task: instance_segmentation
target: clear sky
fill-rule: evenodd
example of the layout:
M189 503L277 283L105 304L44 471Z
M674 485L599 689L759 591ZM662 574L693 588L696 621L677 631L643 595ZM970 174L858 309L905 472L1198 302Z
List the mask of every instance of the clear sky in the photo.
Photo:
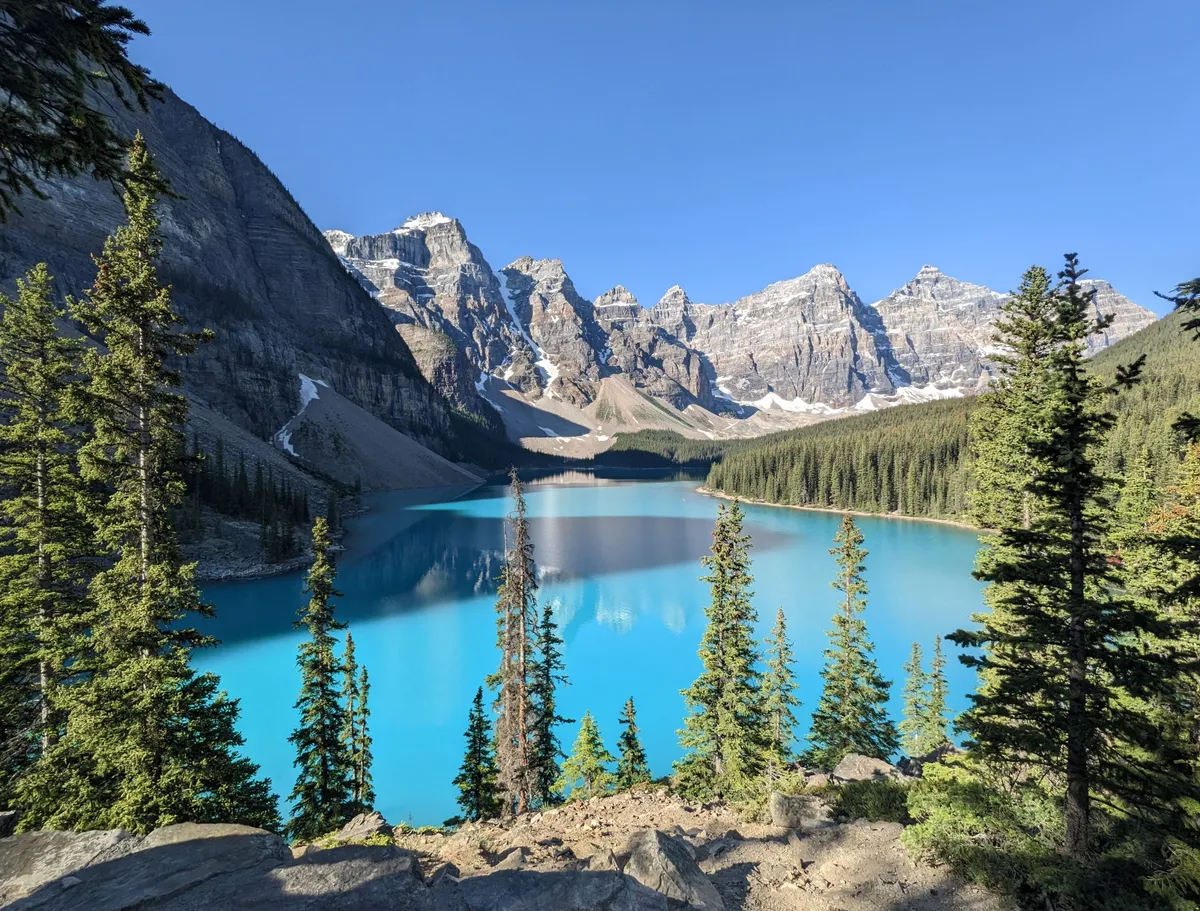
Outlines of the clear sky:
M705 0L424 0L204 0L124 0L154 31L134 44L132 55L210 119L251 146L286 184L318 226L361 234L390 230L412 213L435 209L457 217L496 269L522 255L561 258L582 294L591 297L620 282L650 306L676 282L697 302L728 301L827 261L838 265L864 301L876 300L930 263L955 276L1007 291L1031 262L1058 268L1062 252L1077 251L1091 271L1143 305L1164 309L1152 294L1200 273L1200 75L1195 67L1200 5L1196 0L1006 0L854 0L716 3Z

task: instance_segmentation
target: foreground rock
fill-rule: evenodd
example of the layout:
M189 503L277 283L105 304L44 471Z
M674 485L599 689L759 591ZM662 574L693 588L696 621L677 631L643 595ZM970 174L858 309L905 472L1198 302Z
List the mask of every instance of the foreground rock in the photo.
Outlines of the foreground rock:
M718 892L693 859L694 855L683 843L659 831L645 830L634 834L629 843L629 858L624 871L641 883L669 898L703 911L724 911L724 904Z
M678 911L682 908L734 911L998 911L1000 903L986 892L960 882L943 870L914 861L899 843L900 825L863 822L800 830L745 820L723 802L699 805L659 791L641 791L575 803L512 821L468 824L453 833L393 832L394 845L351 845L305 851L296 859L282 840L269 832L237 826L176 825L140 838L121 831L80 833L36 832L0 840L0 906L25 911L177 911L325 909L367 911ZM386 823L369 815L351 822L353 832L383 832Z
M412 909L416 911L467 911L452 895L435 894L422 883L414 854L395 847L346 846L319 852L303 860L293 860L287 845L275 834L242 826L183 824L162 828L141 839L120 831L79 833L35 832L0 840L0 904L15 911L121 911L139 909L158 911L195 911L220 908L293 909Z
M803 830L822 828L832 824L828 806L819 798L813 795L786 795L776 791L770 794L768 808L773 825L781 828Z

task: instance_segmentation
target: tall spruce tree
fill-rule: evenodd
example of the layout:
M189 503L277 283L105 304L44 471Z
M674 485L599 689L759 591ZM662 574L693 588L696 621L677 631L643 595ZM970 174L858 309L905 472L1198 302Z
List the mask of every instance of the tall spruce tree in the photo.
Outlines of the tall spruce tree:
M459 772L453 782L460 792L456 799L465 820L472 821L493 818L501 814L502 803L497 781L498 771L496 765L492 738L483 704L483 688L479 687L469 713L468 726L465 733L466 749L463 762Z
M532 710L531 752L532 780L531 803L544 806L555 800L553 788L560 774L559 759L565 757L556 730L558 725L572 723L574 719L562 717L557 712L556 687L569 682L562 672L564 665L560 648L564 642L558 634L551 603L544 604L536 642L536 653L530 682L530 698Z
M63 683L82 643L79 637L86 609L87 553L92 542L78 504L81 487L74 461L83 437L79 422L81 345L61 332L56 323L67 315L52 301L51 276L43 263L19 280L16 300L0 294L0 365L0 485L6 496L0 503L0 662L0 806L10 803L14 781L53 738L62 719L51 716L52 688Z
M767 720L770 752L776 763L785 763L791 760L794 731L796 724L795 709L799 707L800 701L795 694L795 680L792 665L794 658L792 643L787 639L786 618L780 606L771 635L765 641L767 671L763 684L763 710Z
M92 579L87 651L71 667L80 680L55 690L52 708L66 718L60 734L19 785L18 803L25 808L22 827L121 828L140 833L176 821L234 821L274 828L279 820L268 782L255 779L258 768L236 752L244 741L236 730L237 704L222 692L215 674L195 675L190 665L191 649L212 643L187 623L193 616L210 614L194 583L194 564L181 563L169 512L180 504L185 487L178 471L187 403L175 390L181 379L169 362L192 351L201 336L180 331L181 318L171 309L170 290L159 282L155 265L163 245L155 209L160 179L140 134L130 150L124 206L128 222L109 237L97 261L97 278L74 314L101 346L84 350L84 368L90 377L84 417L95 428L79 453L81 476L104 493L87 501L96 544L112 555L112 563Z
M899 746L899 736L887 713L890 684L879 672L872 654L873 650L862 615L868 590L862 575L867 552L862 546L865 539L850 514L846 514L835 537L835 547L830 551L837 561L838 573L832 586L842 593L841 605L834 615L832 628L829 632L830 645L825 652L826 663L822 672L823 692L814 715L809 737L808 761L823 768L833 768L847 753L857 753L887 760Z
M614 783L617 791L625 791L637 785L651 780L646 754L638 735L639 731L636 721L636 711L633 698L631 696L626 703L619 718L623 729L619 739L619 755L617 761L617 770Z
M344 815L351 817L372 810L375 798L371 769L372 759L369 726L369 680L367 668L359 666L356 659L354 642L351 633L347 631L343 659L343 673L342 696L344 701L346 726L341 738L350 766L350 795Z
M614 760L603 744L600 732L590 711L585 713L571 754L563 764L561 776L554 789L567 793L569 799L586 799L608 791L613 783L613 776L608 767Z
M530 537L522 482L514 468L510 474L510 491L514 504L506 522L506 549L497 596L497 640L501 655L500 667L488 680L497 692L495 704L495 743L499 785L504 797L505 814L523 813L531 807L535 793L534 740L535 709L531 692L535 665L535 647L538 636L536 601L537 580L533 543Z
M922 651L919 643L914 642L910 656L903 668L906 674L906 681L904 691L904 715L899 727L901 738L900 747L909 757L917 757L925 755L923 740L930 723L930 676L924 671Z
M942 637L936 635L929 673L929 694L925 723L920 732L918 755L925 756L951 742L948 733L948 686L945 672L946 662L942 649Z
M352 790L352 761L343 735L349 727L346 707L337 681L344 670L335 653L334 632L345 626L336 620L333 599L342 596L334 587L336 569L330 554L331 541L327 521L321 516L315 520L312 531L313 564L307 574L305 590L311 596L307 606L301 610L296 626L305 628L308 634L299 647L296 661L301 673L301 690L295 706L300 713L300 724L289 738L296 748L297 781L289 799L293 806L285 831L293 841L307 841L329 833L344 824Z
M759 656L754 637L755 612L751 602L750 539L743 531L743 513L738 503L720 504L710 553L702 559L709 572L702 580L710 585L710 600L705 610L708 622L699 649L702 666L701 675L683 694L688 712L679 735L681 746L688 752L676 765L678 785L684 792L699 796L720 794L736 799L751 793L764 766L767 736L757 664Z
M1095 465L1095 453L1113 419L1101 405L1109 391L1088 374L1084 362L1087 337L1107 325L1107 318L1094 320L1093 292L1083 285L1077 257L1069 253L1056 291L1046 292L1042 269L1027 271L1020 293L1006 304L996 338L1014 353L1005 360L1005 376L988 398L990 407L1027 418L1010 426L1018 439L999 441L1004 449L1021 453L1021 461L1009 464L1010 478L1031 509L1005 517L994 540L986 543L977 576L988 584L988 612L977 616L978 629L954 633L952 640L982 651L962 658L980 670L981 684L960 722L981 758L993 764L1039 768L1063 784L1066 855L1081 861L1090 852L1094 796L1139 815L1167 808L1194 790L1192 783L1168 773L1173 768L1161 730L1135 704L1145 698L1169 698L1170 683L1183 672L1177 650L1144 648L1148 635L1163 643L1176 638L1167 618L1115 588L1106 546L1109 518L1104 497L1105 480ZM1137 366L1118 372L1118 385L1128 385L1136 376ZM985 459L994 440L976 439Z

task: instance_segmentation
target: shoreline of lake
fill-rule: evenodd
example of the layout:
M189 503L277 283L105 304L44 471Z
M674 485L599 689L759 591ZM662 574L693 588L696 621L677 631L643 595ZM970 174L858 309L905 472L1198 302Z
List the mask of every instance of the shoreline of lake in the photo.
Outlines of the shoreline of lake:
M722 491L718 491L702 486L695 488L695 492L710 497L753 505L806 511L845 514L861 517L869 517L941 524L976 532L980 534L994 534L991 530L982 528L962 521L929 517L920 517L908 516L897 513L883 513L828 507L823 507L776 503L755 498L738 497L730 495Z

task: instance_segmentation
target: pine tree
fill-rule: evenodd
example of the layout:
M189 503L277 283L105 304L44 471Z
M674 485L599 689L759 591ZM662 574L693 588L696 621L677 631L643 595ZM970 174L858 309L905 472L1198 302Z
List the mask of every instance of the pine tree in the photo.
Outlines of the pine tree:
M497 690L495 736L499 786L503 794L506 813L523 813L531 807L535 786L533 760L534 751L533 734L535 714L531 690L535 659L535 644L538 637L536 605L537 579L532 542L530 538L522 483L514 468L509 477L513 508L507 520L506 534L511 536L511 543L506 550L496 602L498 646L501 652L501 665L488 682Z
M0 484L6 495L0 503L0 545L5 550L0 557L0 807L11 800L13 781L51 741L61 720L51 716L51 689L69 677L69 664L76 658L86 601L86 556L91 539L77 503L81 488L73 462L83 437L78 422L80 345L60 332L55 324L66 314L52 303L50 275L43 263L18 280L18 296L14 301L0 294L0 362L5 366L0 381Z
M557 725L574 723L574 719L564 718L556 712L556 686L568 682L562 671L564 666L560 649L563 641L558 635L551 604L544 604L536 645L536 655L531 676L530 693L532 712L531 748L532 786L531 802L540 805L552 803L555 798L553 787L560 774L558 760L565 757L556 731Z
M1113 419L1101 406L1109 391L1088 374L1084 362L1087 335L1103 329L1107 319L1093 321L1093 294L1080 283L1083 273L1072 253L1060 275L1060 287L1030 308L1020 295L1006 306L997 339L1015 353L1005 363L1006 377L991 396L996 406L1029 418L1014 429L1025 459L1012 470L1013 486L1032 507L1021 516L1009 515L981 556L978 577L990 584L986 597L990 612L978 616L979 629L954 633L953 641L983 650L962 660L980 669L981 684L961 722L980 758L996 765L1034 767L1064 782L1065 854L1080 861L1090 852L1094 794L1107 803L1117 800L1139 815L1168 807L1194 791L1193 782L1168 774L1174 768L1153 718L1135 708L1136 701L1153 697L1169 699L1170 682L1183 672L1177 652L1142 647L1151 635L1161 641L1178 639L1167 618L1114 588L1107 550L1109 515L1094 455ZM1139 365L1118 373L1118 385L1129 385ZM1027 272L1023 287L1031 284L1041 270Z
M847 753L857 753L887 760L899 747L899 738L894 725L887 715L890 682L882 677L872 656L873 647L861 616L868 590L862 575L867 552L862 546L864 539L852 516L845 514L835 540L835 547L830 551L836 558L839 572L832 586L842 593L842 604L833 617L833 627L829 632L830 646L825 653L826 663L822 673L824 689L814 715L809 737L808 762L824 768L833 768Z
M296 746L297 756L294 764L299 770L296 784L289 798L294 806L285 830L293 841L310 840L329 833L344 824L346 809L351 797L351 758L343 737L350 724L337 682L343 669L335 654L333 632L345 626L336 620L333 599L342 596L334 587L336 568L330 556L331 541L326 519L316 518L312 531L313 565L307 573L305 591L311 597L295 626L307 629L308 636L299 646L297 660L302 679L300 694L295 706L300 713L300 724L289 739Z
M586 799L605 792L612 786L613 776L607 767L614 760L603 744L599 730L590 712L585 712L578 735L571 754L563 764L561 776L554 789L567 793L569 799Z
M178 821L220 821L274 827L279 820L268 782L254 779L258 768L236 752L244 741L236 731L237 704L221 691L213 674L196 675L189 664L192 649L212 642L187 624L193 616L210 614L194 583L194 564L182 564L169 514L180 502L185 488L178 471L187 403L175 390L181 380L168 362L191 351L201 335L180 332L168 289L159 283L155 265L162 246L155 208L160 180L140 134L130 150L128 188L123 200L128 221L107 240L97 261L97 279L74 314L103 347L84 349L84 372L89 375L85 417L94 429L79 454L81 476L106 492L87 501L96 545L113 555L113 562L90 581L92 605L87 650L71 667L80 679L55 691L55 708L67 719L60 735L21 783L17 802L25 808L22 827L123 828L138 833Z
M359 667L356 660L354 643L351 633L347 630L343 661L342 697L344 701L346 726L342 735L342 744L350 763L350 796L344 815L348 818L371 810L375 799L371 774L371 740L369 732L369 679L366 667Z
M6 151L0 162L0 222L17 207L15 197L27 192L41 199L40 179L88 173L98 180L121 181L126 175L124 152L129 137L121 137L111 117L113 102L145 110L150 99L161 97L162 85L151 78L147 69L128 60L127 44L136 35L149 35L149 28L126 8L97 0L30 0L4 4L4 27L0 31L0 58L13 63L0 69L0 90L6 99L5 115L0 122L0 147Z
M946 662L943 654L941 636L936 636L928 678L929 682L928 704L925 719L925 723L920 730L917 756L926 756L950 742L948 734L948 690L945 672Z
M797 722L794 711L801 704L795 693L795 681L792 669L793 655L792 643L788 640L784 613L781 606L777 612L776 620L771 634L765 641L767 665L767 672L763 685L763 709L768 723L770 750L776 763L785 763L791 760L794 731Z
M924 737L930 726L930 676L924 671L922 652L919 644L914 642L909 660L905 664L903 668L906 674L906 682L904 692L904 716L899 727L901 738L900 748L910 757L925 756Z
M493 818L501 814L502 804L497 783L498 770L496 766L492 738L484 711L482 686L477 691L469 715L468 725L465 735L467 746L460 772L453 782L460 792L456 799L466 820L471 821Z
M703 667L700 676L683 694L688 711L679 741L688 754L675 765L680 788L699 797L716 793L735 798L750 793L764 765L767 736L761 697L754 629L757 618L750 600L749 537L743 533L743 514L738 503L720 504L710 553L702 561L710 572L702 579L710 585L710 602L706 609L707 624L699 651Z
M615 786L618 791L625 791L637 785L651 780L651 775L648 767L646 754L638 736L639 731L636 722L636 712L633 699L631 696L624 707L619 719L623 729L619 739L619 756L617 760L617 770L615 780Z

